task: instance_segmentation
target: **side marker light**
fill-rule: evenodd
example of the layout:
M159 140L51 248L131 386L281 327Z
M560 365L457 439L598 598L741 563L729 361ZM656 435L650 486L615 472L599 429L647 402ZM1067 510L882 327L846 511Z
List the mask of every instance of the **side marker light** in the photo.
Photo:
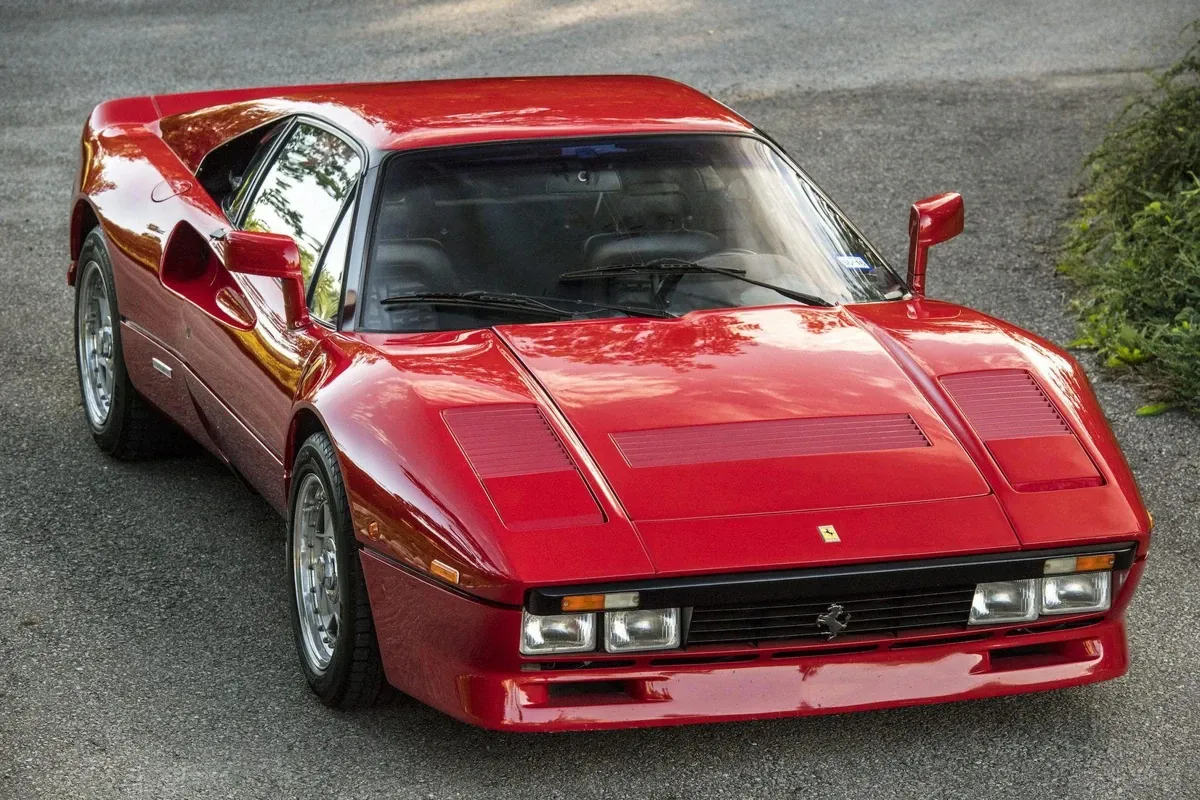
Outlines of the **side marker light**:
M456 569L436 559L430 563L430 572L434 575L452 584L458 584L460 579L460 572Z

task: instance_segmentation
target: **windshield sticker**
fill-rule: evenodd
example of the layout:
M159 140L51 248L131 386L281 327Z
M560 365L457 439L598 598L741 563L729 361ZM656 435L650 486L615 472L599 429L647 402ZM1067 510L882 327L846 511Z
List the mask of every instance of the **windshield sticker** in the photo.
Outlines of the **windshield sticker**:
M875 268L862 258L858 256L849 255L845 256L838 256L837 260L840 266L847 271L866 272L873 272Z

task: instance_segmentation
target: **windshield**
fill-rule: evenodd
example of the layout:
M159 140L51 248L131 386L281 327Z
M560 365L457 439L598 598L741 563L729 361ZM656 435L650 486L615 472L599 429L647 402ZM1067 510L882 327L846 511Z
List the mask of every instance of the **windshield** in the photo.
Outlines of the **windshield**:
M648 308L675 315L703 309L796 303L816 305L899 299L906 290L896 275L823 195L768 144L752 137L727 135L657 136L586 141L536 141L402 154L386 162L367 271L363 322L366 329L394 331L452 330L547 319L512 302L423 304L411 295L488 292L562 304L564 318L628 316Z

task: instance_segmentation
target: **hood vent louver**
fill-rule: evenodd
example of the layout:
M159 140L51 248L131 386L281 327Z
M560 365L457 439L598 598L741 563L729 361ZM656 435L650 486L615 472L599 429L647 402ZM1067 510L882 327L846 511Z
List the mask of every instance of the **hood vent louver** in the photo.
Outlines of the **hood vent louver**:
M675 466L717 462L849 453L929 447L930 443L915 421L907 413L839 417L807 418L727 423L614 433L612 439L631 468Z
M1050 398L1031 374L1023 370L997 370L941 376L940 380L975 432L983 442L1011 486L1018 491L1032 492L1085 488L1103 485L1103 478L1071 428Z
M525 530L596 525L604 522L605 518L573 460L540 409L534 404L509 404L446 409L441 415L473 471L478 477L502 522L510 529Z
M576 468L537 406L515 404L449 409L443 412L443 417L475 472L483 479L571 470Z
M968 419L980 438L986 441L1001 439L1072 434L1071 430L1054 405L1031 375L1023 370L998 370L942 376L941 381Z

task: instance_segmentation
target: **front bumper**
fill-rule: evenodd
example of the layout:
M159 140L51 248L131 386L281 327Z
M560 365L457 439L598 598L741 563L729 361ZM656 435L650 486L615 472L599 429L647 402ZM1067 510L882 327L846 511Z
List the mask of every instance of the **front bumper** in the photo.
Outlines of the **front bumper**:
M450 590L365 550L362 559L388 681L402 691L465 722L492 729L554 731L634 727L797 716L990 697L1080 685L1120 677L1129 667L1122 611L1145 562L1132 565L1113 610L1101 616L1056 620L1020 628L985 629L897 638L842 639L821 645L761 648L706 648L623 659L597 654L598 661L533 662L516 654L522 612L510 607L490 605Z

